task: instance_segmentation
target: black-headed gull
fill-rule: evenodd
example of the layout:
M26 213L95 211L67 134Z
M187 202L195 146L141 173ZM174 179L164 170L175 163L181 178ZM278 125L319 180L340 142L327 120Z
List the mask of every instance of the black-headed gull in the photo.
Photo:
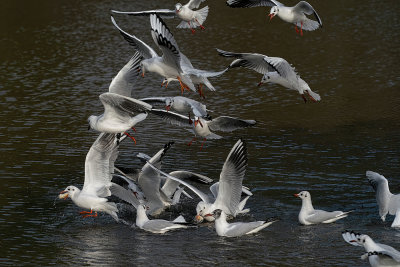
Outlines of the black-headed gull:
M128 130L147 117L147 112L151 110L152 106L146 103L136 99L113 93L102 93L99 97L104 107L104 113L98 116L92 115L88 118L89 125L89 129L93 129L100 132L111 133L124 133L129 136L126 132ZM137 140L130 136L135 142Z
M352 231L344 231L342 234L343 239L348 243L355 246L361 246L365 248L366 253L360 257L364 260L368 258L369 262L372 267L376 267L391 266L396 267L400 266L400 252L392 247L387 245L374 242L372 238L367 235L363 234L355 233Z
M193 121L186 116L176 113L172 112L168 112L164 110L152 109L151 113L162 118L165 121L173 125L180 126L192 126L195 137L187 144L190 145L197 139L197 135L204 138L200 149L202 149L204 142L208 139L220 139L223 137L212 132L212 131L216 131L231 132L238 129L254 126L257 122L254 120L244 120L231 117L227 116L220 116L216 118L211 120L207 120L203 118L199 117L194 117Z
M343 218L347 217L351 211L346 212L338 211L334 211L330 212L322 210L315 210L313 207L310 193L307 191L303 191L297 194L293 195L302 199L302 206L300 212L298 216L299 222L304 225L307 225L323 223L331 223Z
M199 27L202 29L206 29L203 25L207 17L209 9L208 6L197 10L192 10L199 8L200 4L206 0L190 0L187 4L183 5L180 3L175 4L175 10L163 9L150 10L146 11L128 12L111 10L111 12L121 14L126 14L136 16L143 16L153 14L157 14L164 18L170 18L177 17L183 21L176 28L190 28L192 33L196 33L195 32L194 28Z
M146 208L144 205L140 205L137 207L136 224L139 228L152 233L163 234L168 231L173 230L185 228L189 227L187 226L179 223L175 223L170 221L159 219L150 220L147 216L146 213Z
M307 93L310 99L315 102L321 100L320 95L312 91L307 83L302 79L300 77L295 70L285 59L277 57L270 57L265 55L254 53L237 53L225 51L217 49L218 53L222 56L227 57L232 57L236 58L229 66L229 68L244 67L255 71L264 75L258 86L268 82L278 84L290 89L298 91L305 102L307 101L304 93Z
M113 186L112 179L113 168L118 152L118 142L115 134L109 134L101 133L91 147L86 156L85 165L85 173L84 184L82 190L76 187L71 185L59 194L59 198L67 199L69 197L78 207L89 210L91 212L85 211L79 213L86 217L97 217L97 212L104 212L112 216L118 222L118 218L117 214L118 210L115 203L107 201L107 197L111 196L110 186L111 188Z
M151 97L140 99L142 101L148 103L153 106L158 103L164 103L167 111L171 109L176 111L180 113L184 113L189 115L189 119L191 113L197 117L210 118L207 112L206 105L203 104L195 100L181 96L177 96L173 97Z
M226 213L220 209L215 209L211 214L207 214L207 216L212 216L215 220L215 227L216 231L219 236L236 237L248 234L254 234L267 227L278 220L272 218L265 221L246 222L242 222L228 223Z
M322 22L316 11L314 9L309 3L305 1L301 1L292 7L288 7L281 3L275 0L228 0L227 5L231 7L253 7L268 6L272 6L269 14L270 20L277 15L283 20L287 22L295 24L295 29L297 33L303 34L303 29L308 31L312 31L317 29L322 26ZM312 15L315 17L316 21L308 18L307 15ZM297 28L300 27L300 29Z
M129 34L121 29L116 23L113 17L111 17L112 22L119 31L126 41L136 49L140 53L143 59L140 64L140 67L142 71L142 77L145 73L147 71L156 73L163 77L167 80L167 84L173 80L178 80L180 83L182 92L186 89L190 88L191 90L196 91L195 87L188 74L184 74L180 62L181 60L179 48L173 36L166 25L164 23L158 16L154 14L150 15L151 33L154 41L159 47L163 54L161 57L148 45L134 35Z
M379 214L381 217L382 221L385 221L387 214L394 215L396 216L391 226L392 227L400 227L400 194L395 195L391 193L389 189L388 180L383 176L375 172L371 171L366 171L366 177L376 193L376 198L379 208Z

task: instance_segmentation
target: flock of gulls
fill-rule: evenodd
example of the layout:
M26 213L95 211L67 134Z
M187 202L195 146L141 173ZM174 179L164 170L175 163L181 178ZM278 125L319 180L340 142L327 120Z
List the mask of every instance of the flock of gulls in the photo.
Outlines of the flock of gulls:
M174 143L168 143L152 157L140 152L137 157L143 161L143 168L136 170L125 170L114 165L117 159L119 144L129 136L136 144L136 139L127 132L145 121L148 115L157 117L169 124L179 127L190 127L195 136L188 146L197 138L203 138L201 149L206 139L218 139L222 137L214 132L228 132L255 125L256 121L236 118L228 116L211 117L205 105L195 100L182 96L169 97L151 97L136 99L132 97L132 85L139 74L143 76L147 73L156 73L163 78L161 86L167 87L172 82L178 82L183 96L185 91L194 91L204 98L203 86L214 92L216 90L207 78L220 76L232 68L241 67L249 68L263 75L260 83L274 83L299 92L304 101L320 101L320 96L311 90L309 86L285 59L254 53L238 53L216 49L221 56L235 58L226 69L217 72L196 69L181 51L172 33L162 19L175 17L181 20L176 28L189 28L193 34L196 28L206 29L203 25L209 12L208 6L198 9L204 0L190 0L186 5L176 4L174 10L164 9L144 11L127 12L111 10L115 14L125 14L135 16L145 16L150 18L151 35L156 45L162 51L161 56L150 46L136 36L121 29L111 15L111 22L124 38L135 50L135 54L113 79L108 91L98 96L105 109L103 114L89 117L89 128L100 133L87 154L85 162L85 178L82 190L74 186L69 186L58 195L60 199L70 198L79 207L86 210L79 213L84 217L98 217L97 212L105 212L119 222L117 203L110 200L111 196L136 208L136 226L148 232L162 234L171 230L198 226L205 222L215 222L215 229L218 236L234 237L256 233L276 222L277 218L270 218L264 221L242 222L228 223L231 219L250 210L245 208L247 200L252 196L251 190L242 184L248 162L246 143L240 139L233 146L222 166L219 181L215 183L206 176L188 171L175 171L167 173L161 170L163 158ZM311 5L304 0L292 7L288 7L275 0L227 0L227 6L234 8L272 6L269 14L270 20L276 16L289 23L293 23L298 34L303 35L303 30L312 31L322 27L322 21ZM387 245L376 243L367 235L347 231L342 233L344 240L350 244L364 247L366 252L361 258L369 260L371 266L400 266L400 252ZM394 195L390 192L387 179L378 173L367 171L366 175L376 194L380 217L384 222L387 214L396 215L391 227L400 227L400 195ZM299 222L304 225L331 223L348 216L350 212L317 210L313 208L310 192L303 191L293 195L303 200L298 218ZM178 216L173 222L156 218L171 206L181 202L181 195L191 199L194 193L201 200L196 207L196 216L188 222L182 216ZM203 192L195 187L194 183L212 184L209 192ZM159 105L166 109L155 108ZM314 16L312 20L306 16Z

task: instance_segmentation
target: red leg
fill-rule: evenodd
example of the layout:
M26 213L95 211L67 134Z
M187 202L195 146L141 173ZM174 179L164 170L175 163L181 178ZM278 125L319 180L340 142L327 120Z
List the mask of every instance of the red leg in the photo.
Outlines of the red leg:
M195 31L191 26L189 21L188 23L189 27L193 35L195 32Z
M305 94L301 94L301 96L306 104L307 100L305 96L303 95Z
M131 138L134 142L136 146L136 139L130 135L126 132L124 132L124 134Z
M96 211L94 215L87 215L83 216L83 218L92 217L97 217L98 216L97 213Z
M206 140L206 139L205 137L201 145L200 150L202 150L204 143Z
M199 27L203 30L205 30L205 27L199 23L199 22L196 18L195 20L199 25Z
M133 127L130 128L136 133L136 129Z
M300 35L303 36L302 25L303 27L303 22L301 22Z
M298 29L297 25L295 25L295 29L296 33L299 33L299 29Z
M188 144L188 146L191 146L192 142L195 141L196 141L196 137L194 137Z

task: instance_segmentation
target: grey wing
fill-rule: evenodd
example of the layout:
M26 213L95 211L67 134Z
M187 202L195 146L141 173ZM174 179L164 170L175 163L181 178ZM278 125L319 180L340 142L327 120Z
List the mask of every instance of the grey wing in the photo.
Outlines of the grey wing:
M140 69L140 63L143 59L139 52L136 52L132 58L129 61L118 73L113 79L109 87L109 92L129 97L131 97L131 93L132 89L131 87L133 83L135 78L137 78L138 74L138 69Z
M165 63L174 66L181 73L180 61L181 61L179 48L171 32L167 26L163 21L158 15L152 14L150 17L150 22L152 30L151 33L154 41L159 47L163 53L162 57Z
M306 14L307 15L311 15L313 14L318 22L318 23L322 28L322 22L316 11L314 9L308 2L304 1L301 1L293 7L293 11Z
M218 49L217 48L218 53L222 56L227 57L233 57L238 58L232 62L229 66L228 68L243 67L250 69L262 74L267 74L265 73L276 71L274 67L267 63L264 59L266 56L261 54L253 53L236 53L225 51Z
M209 199L208 196L193 186L186 182L182 180L168 174L160 170L150 163L148 161L149 166L164 176L170 179L178 181L181 184L185 186L191 190L201 198L201 200L207 203L209 203Z
M308 216L307 219L310 223L321 223L328 220L332 219L343 214L343 212L337 211L329 212L321 210L316 210L315 209L314 214Z
M111 194L116 196L121 199L131 204L136 208L141 204L140 203L131 190L126 189L123 187L117 184L113 183L110 188Z
M233 223L230 224L228 230L226 231L226 235L229 236L239 236L244 235L250 232L256 228L262 225L263 225L264 222L262 221L254 221L256 222L251 222L245 223L241 222Z
M118 149L118 146L115 134L101 133L91 147L88 152L86 156L85 163L85 176L84 183L82 191L97 195L97 196L102 197L110 196L111 194L109 187L111 186L112 174L113 170L109 169L112 164L110 164L110 160L112 161L116 159L113 157Z
M382 249L385 249L382 251L378 251L390 257L394 260L398 262L400 262L400 252L393 248L393 247L383 244L377 243Z
M145 223L143 227L143 229L150 231L155 232L177 225L172 222L168 222L170 221L155 219L157 220L150 220Z
M208 127L213 131L218 131L229 132L233 131L237 129L253 126L256 124L256 120L244 120L231 117L227 116L220 116L208 122Z
M123 116L127 114L130 116L134 116L138 113L151 111L152 106L142 101L132 98L120 95L113 93L104 93L99 96L100 100L104 106L105 110L104 115L106 118L110 112L110 114L116 112Z
M270 6L274 6L278 4L274 3L276 1L266 0L229 0L225 3L230 7L235 8L244 8L253 7Z
M156 109L152 109L150 112L155 115L161 118L165 121L172 125L181 126L190 126L189 119L189 117L176 113L169 111L168 112L164 110Z
M297 79L297 74L294 69L285 59L277 57L264 57L264 61L268 63L280 76L290 81L298 80Z
M203 183L208 184L212 182L213 180L203 175L195 173L188 171L173 171L168 174L172 176L182 180L189 180ZM180 183L179 182L175 180L167 179L162 188L162 190L168 197L172 197L173 193L175 192L177 188Z
M111 15L111 20L114 25L119 31L120 33L126 41L138 51L142 57L146 59L154 57L158 57L157 53L148 45L144 42L135 36L128 33L124 31L116 24L115 20Z
M166 101L167 97L147 97L149 98L145 98L139 99L142 101L151 104L149 105L153 105L159 103L166 104Z
M165 9L157 9L155 10L141 11L133 12L129 12L121 11L111 10L112 13L121 14L123 14L135 16L148 16L151 14L158 14L160 17L165 18L174 18L176 15L175 10Z
M199 8L200 4L206 0L191 0L185 5L191 9Z
M246 145L240 138L233 147L230 152L223 166L220 176L218 194L216 199L214 203L215 207L221 208L224 207L230 211L232 215L236 215L241 197L242 189L242 181L243 181L247 165L247 150Z

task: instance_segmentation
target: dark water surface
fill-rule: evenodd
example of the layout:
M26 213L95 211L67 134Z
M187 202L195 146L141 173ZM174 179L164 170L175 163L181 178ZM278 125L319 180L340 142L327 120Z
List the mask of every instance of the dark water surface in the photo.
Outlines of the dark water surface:
M170 140L177 142L166 158L165 170L187 169L218 179L223 162L230 149L240 136L248 142L249 164L244 183L254 194L247 203L252 212L239 220L258 220L277 215L282 220L256 235L237 238L222 238L217 236L211 225L164 235L153 235L114 221L111 217L103 215L96 219L81 219L78 214L79 209L70 202L56 201L57 193L70 184L81 186L83 182L85 156L98 134L87 131L87 116L103 112L97 96L106 91L112 78L134 53L110 22L109 10L143 10L153 8L173 8L175 1L49 1L8 0L0 2L0 145L1 149L0 164L0 265L98 265L175 266L366 266L360 259L363 249L350 246L342 240L341 230L352 229L368 234L377 241L400 248L400 233L390 227L392 215L385 224L380 221L374 194L365 177L365 170L374 170L389 178L392 192L400 193L400 72L398 63L400 59L399 1L311 1L324 22L323 29L297 36L292 26L277 18L268 23L266 14L270 8L229 9L223 0L206 1L210 12L205 24L206 30L192 35L189 30L176 29L177 20L167 20L181 49L198 68L217 70L224 68L231 60L218 56L214 48L240 52L253 52L282 57L294 65L302 77L323 98L320 103L304 103L297 93L276 85L256 86L262 75L246 69L235 69L211 81L217 89L216 93L207 92L206 102L214 117L223 114L260 121L256 127L225 134L222 140L207 142L204 150L199 151L199 143L187 148L192 134L181 129L170 128L152 117L137 127L137 147L130 142L122 143L118 164L127 167L138 167L134 152L154 153ZM310 190L315 207L330 210L356 210L349 217L330 225L300 226L297 220L301 202L292 195L302 190ZM179 95L178 85L173 83L166 89L160 89L161 78L150 74L137 81L133 97ZM151 39L148 19L119 16L115 18L122 28L139 36L154 47ZM195 199L176 208L189 218L194 212ZM133 221L134 217L125 206L120 214ZM164 216L173 218L177 212L169 212ZM297 1L285 1L289 6Z

